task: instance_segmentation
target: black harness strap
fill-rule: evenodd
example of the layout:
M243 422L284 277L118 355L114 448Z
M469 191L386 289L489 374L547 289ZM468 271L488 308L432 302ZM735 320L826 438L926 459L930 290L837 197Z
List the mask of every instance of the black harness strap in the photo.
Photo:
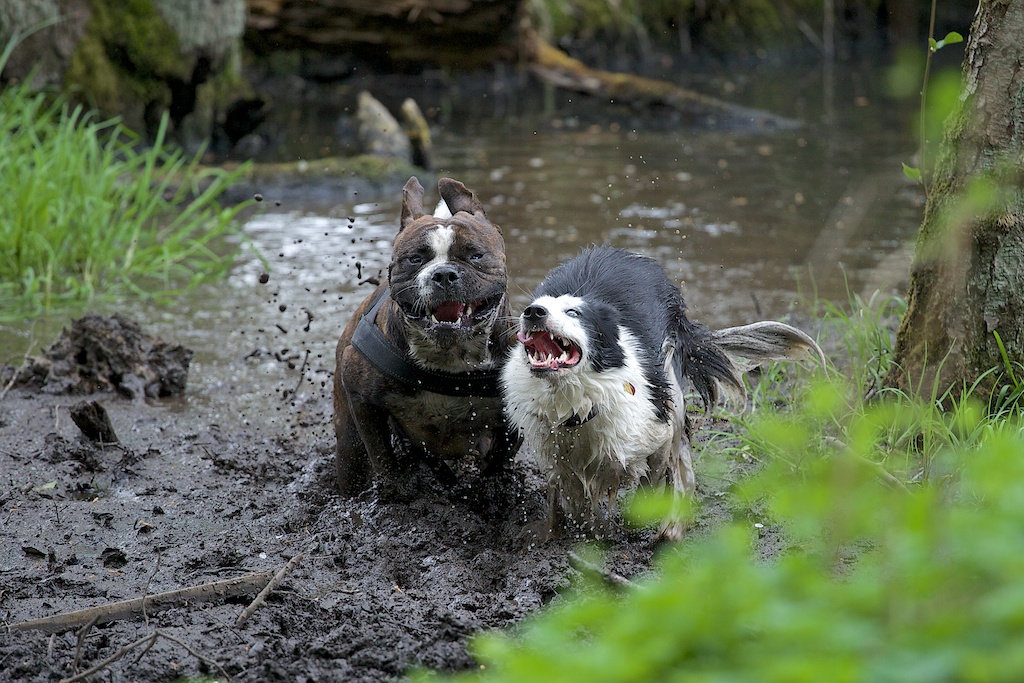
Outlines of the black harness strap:
M463 397L500 397L499 377L501 372L497 369L455 373L428 370L415 365L408 354L399 349L387 339L375 322L378 311L390 294L387 288L359 321L351 342L378 370L397 382L413 388L443 395Z

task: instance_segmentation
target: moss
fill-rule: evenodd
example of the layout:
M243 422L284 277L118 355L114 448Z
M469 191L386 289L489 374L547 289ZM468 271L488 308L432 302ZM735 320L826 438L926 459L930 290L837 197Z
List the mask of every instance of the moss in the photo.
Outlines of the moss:
M156 10L152 0L90 0L92 15L84 35L73 54L65 82L68 87L86 93L99 108L109 113L123 113L130 126L140 127L142 110L151 102L168 102L171 98L166 80L173 78L184 80L190 76L190 64L180 51L178 38L168 24Z

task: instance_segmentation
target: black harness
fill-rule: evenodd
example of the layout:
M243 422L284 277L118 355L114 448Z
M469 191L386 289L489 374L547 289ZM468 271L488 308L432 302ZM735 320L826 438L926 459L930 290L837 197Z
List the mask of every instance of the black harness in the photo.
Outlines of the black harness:
M384 301L389 297L390 289L386 289L359 321L351 342L373 366L393 380L411 388L449 396L466 397L500 397L499 378L501 372L497 369L452 373L424 369L414 363L408 353L398 348L388 340L375 322L377 314Z

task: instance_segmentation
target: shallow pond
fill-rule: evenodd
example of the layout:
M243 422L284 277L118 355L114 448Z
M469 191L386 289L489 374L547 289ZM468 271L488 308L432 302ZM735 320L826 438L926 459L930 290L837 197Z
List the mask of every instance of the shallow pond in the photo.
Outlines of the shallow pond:
M521 307L545 272L587 244L610 244L651 254L681 283L693 318L720 327L781 316L813 297L846 302L849 293L903 292L909 258L908 245L921 221L922 199L919 189L902 177L900 161L911 161L914 150L908 107L885 99L880 69L845 70L825 98L820 68L801 70L750 73L733 99L808 122L801 129L777 131L717 130L676 123L670 115L587 115L571 93L538 98L544 106L510 105L508 98L462 112L454 104L449 125L435 137L438 175L454 176L475 190L506 237L514 309ZM264 285L258 281L266 266L247 252L225 281L190 294L170 309L124 301L116 306L149 329L196 350L188 397L172 411L192 402L221 401L226 414L236 415L245 404L272 422L283 392L329 395L334 342L351 312L371 287L361 282L385 269L400 210L400 196L380 198L339 197L336 204L276 200L270 193L260 210L246 221L245 234L266 257L270 278ZM39 322L34 328L0 329L1 362L12 362L30 343L47 344L66 319ZM428 187L428 202L436 201L436 187Z

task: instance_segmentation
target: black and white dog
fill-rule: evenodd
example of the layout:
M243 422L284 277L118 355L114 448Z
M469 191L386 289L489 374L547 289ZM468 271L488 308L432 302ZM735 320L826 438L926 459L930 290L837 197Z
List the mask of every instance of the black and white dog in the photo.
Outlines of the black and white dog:
M768 360L794 359L810 351L824 362L820 348L808 335L788 325L768 321L713 332L687 319L682 294L654 259L614 248L597 246L551 270L520 317L519 341L501 374L506 413L535 454L548 482L548 534L559 526L559 510L592 532L600 532L605 519L612 519L618 490L644 483L668 487L677 498L693 492L695 484L690 451L692 425L685 408L684 391L695 390L708 409L717 403L720 388L744 393L740 373ZM661 538L678 539L685 529L681 519L673 518L661 529Z

